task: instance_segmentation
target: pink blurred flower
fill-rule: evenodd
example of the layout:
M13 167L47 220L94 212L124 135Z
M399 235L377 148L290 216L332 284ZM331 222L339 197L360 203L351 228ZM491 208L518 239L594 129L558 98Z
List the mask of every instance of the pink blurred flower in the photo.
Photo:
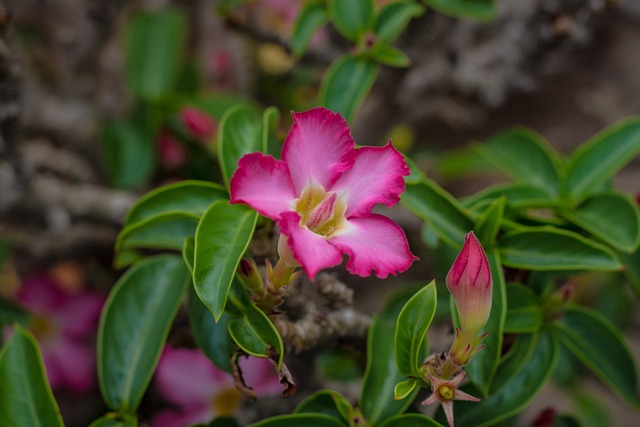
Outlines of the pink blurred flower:
M456 336L450 354L461 365L465 365L480 348L475 348L484 337L476 338L489 318L492 302L492 280L490 268L486 255L479 241L473 232L469 232L465 237L465 241L461 250L446 277L446 284L454 299L460 320L460 329L456 331Z
M175 169L183 165L186 159L185 147L171 135L167 133L162 133L157 141L157 145L160 156L161 165L168 169Z
M166 400L177 408L161 411L153 420L152 427L183 427L190 424L208 421L217 416L230 415L240 406L242 395L236 389L231 375L219 369L209 361L201 351L165 346L156 373L156 380L160 391ZM256 358L241 358L240 364L246 384L253 388L258 395L278 394L282 388L272 365L268 360Z
M96 333L99 317L105 298L99 293L88 291L82 291L71 293L63 291L49 276L40 274L28 277L23 283L16 296L17 300L31 312L33 321L29 328L37 339L41 349L48 379L53 389L65 388L75 392L86 392L94 386L96 377L95 368L95 352L92 340Z
M345 267L352 273L365 277L372 273L381 278L407 270L416 258L411 252L404 231L389 218L371 212L374 206L381 203L390 207L396 204L405 187L403 177L410 173L402 155L389 143L383 147L363 147L356 149L347 123L342 116L324 108L315 108L301 113L293 113L294 123L285 139L280 161L261 153L247 154L240 159L238 168L230 181L231 203L245 203L263 215L276 221L286 241L280 247L281 257L288 247L294 260L302 266L309 277L313 278L319 270L340 264L344 253L350 257Z
M189 106L185 106L180 113L180 118L183 125L191 135L193 137L205 141L214 136L217 131L217 123L205 112L197 108Z
M453 400L460 400L477 402L482 400L458 389L459 386L466 374L464 371L459 371L461 372L452 379L447 381L431 376L429 376L433 393L424 401L420 404L424 406L439 402L442 404L449 426L454 427L454 423Z

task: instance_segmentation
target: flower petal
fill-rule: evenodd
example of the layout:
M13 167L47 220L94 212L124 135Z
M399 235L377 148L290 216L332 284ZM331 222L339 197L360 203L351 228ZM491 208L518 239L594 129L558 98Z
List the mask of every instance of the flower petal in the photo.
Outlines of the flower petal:
M182 427L198 423L205 423L212 419L215 415L210 407L202 405L185 411L177 411L169 409L160 411L153 419L152 423L152 427Z
M59 322L59 326L64 336L80 339L94 334L97 329L101 311L105 301L105 297L101 294L96 292L86 291L79 294L72 295L64 306L64 310L60 310L54 314Z
M355 159L355 144L346 121L342 116L325 108L315 108L301 113L291 113L295 121L284 142L282 152L282 159L288 164L294 186L298 196L307 185L316 183L327 189L346 171L352 167Z
M328 239L330 243L349 256L346 267L349 272L364 277L371 275L372 271L378 278L385 278L390 274L394 275L407 270L416 258L410 251L406 237L402 229L394 222L388 218L381 215L372 214L368 216L348 219L346 226Z
M448 423L449 427L454 427L454 416L453 405L453 401L443 401L442 404L443 409L445 413Z
M275 220L280 218L280 213L292 210L291 206L296 197L291 179L289 175L289 168L285 162L260 153L250 153L242 157L239 161L238 168L232 177L230 183L230 189L231 203L245 203L257 211L262 215Z
M302 266L308 277L312 280L317 272L322 269L331 267L342 263L342 256L339 250L327 242L325 238L312 232L305 227L300 227L300 216L294 212L286 212L281 215L281 219L278 223L281 233L288 237L288 244L295 258Z
M73 392L80 393L89 391L96 381L95 358L95 353L92 347L63 338L48 350L49 356L48 360L55 362L47 367L47 374L60 379L60 383Z
M252 388L259 395L279 394L283 388L280 382L274 366L268 359L252 357L242 357L238 360L246 384Z
M181 348L173 348L165 345L156 373L156 379L162 395L170 402L185 408L202 405L208 405L215 392L221 389L233 387L233 382L231 376L217 369L200 351Z
M410 171L402 155L393 146L390 142L383 147L363 147L356 150L355 161L352 168L344 173L329 190L336 192L342 200L347 202L346 217L368 215L376 204L383 203L390 207L399 202L401 193L405 190L404 176L409 175Z

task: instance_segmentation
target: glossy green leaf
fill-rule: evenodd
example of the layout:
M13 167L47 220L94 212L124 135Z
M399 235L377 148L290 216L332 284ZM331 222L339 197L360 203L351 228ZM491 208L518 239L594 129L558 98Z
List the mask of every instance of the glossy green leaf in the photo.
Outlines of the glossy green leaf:
M640 408L640 400L638 394L638 384L637 372L633 356L628 347L621 332L607 319L593 310L577 306L567 307L561 320L554 325L554 330L563 344L604 382L623 400L637 408Z
M508 351L503 357L498 368L500 375L497 375L491 385L490 390L492 394L498 393L502 388L509 385L531 361L533 355L540 340L540 333L535 333L531 334L521 334L516 337Z
M535 293L528 287L518 284L510 284L506 287L508 307L505 323L504 332L518 334L535 332L541 329L543 325L542 313Z
M394 390L394 400L401 400L406 398L410 394L411 394L418 385L418 381L414 379L409 379L400 382L395 385Z
M600 132L582 145L568 158L567 171L564 181L564 190L573 202L579 202L588 196L601 185L610 179L627 163L640 153L640 118L635 117L620 122Z
M345 427L345 424L333 417L322 414L293 414L289 415L283 415L269 418L249 425L248 427L298 427L302 426L325 427Z
M397 366L400 374L406 377L420 378L420 367L423 361L420 357L420 353L426 333L435 314L437 303L437 297L435 281L432 281L413 296L406 304L398 316L395 333L394 346Z
M340 34L350 41L356 42L372 27L374 18L374 4L373 0L351 0L347 1L341 0L328 0L328 9L330 18L333 24Z
M354 57L350 55L344 55L333 62L329 69L325 74L321 84L318 96L318 104L328 108L343 115L352 124L358 110L374 83L378 73L378 65L366 59Z
M420 16L424 12L424 8L415 2L410 0L404 0L400 1L395 1L388 4L383 7L378 14L375 26L375 32L379 40L389 44L394 41L406 27L411 19Z
M506 197L501 197L494 200L480 216L476 222L475 229L476 234L486 251L494 245L503 217L506 200Z
M187 307L190 327L197 345L210 360L219 368L229 373L233 372L230 360L233 353L236 349L236 345L229 333L228 328L228 324L233 318L233 316L225 312L217 323L216 323L212 314L204 305L200 300L192 287L189 294L188 306Z
M628 196L615 192L597 194L588 198L575 209L563 211L562 215L570 221L617 249L630 253L637 249L640 242L640 215L637 204Z
M182 248L184 239L194 235L198 224L199 217L193 214L184 212L165 212L145 219L125 227L119 234L116 243L116 251L137 248L174 249L179 250Z
M619 253L620 258L624 264L625 268L624 272L627 279L633 289L637 295L640 295L640 249L632 254Z
M102 313L98 334L98 374L101 392L105 401L110 408L121 412L134 413L148 385L158 360L172 322L179 308L189 282L188 272L182 259L176 256L164 255L143 260L126 272L118 281L111 292Z
M348 423L353 417L354 413L354 408L340 393L330 390L320 390L305 398L296 408L294 413L299 414L306 413L323 414Z
M237 345L244 351L252 356L266 358L271 356L271 349L277 353L277 368L280 370L284 354L284 346L280 335L269 318L258 308L252 304L249 309L239 318L234 318L229 321L228 328L230 335Z
M506 285L501 260L497 250L487 251L487 259L489 263L493 280L492 301L492 305L490 315L483 329L489 333L482 342L486 347L477 354L471 361L466 369L470 379L476 384L483 394L487 394L495 373L502 352L503 334L507 309L506 290Z
M503 375L500 367L496 374L496 378L509 375L508 381L500 388L478 403L464 402L457 402L454 406L456 413L456 426L463 427L480 427L493 425L518 413L533 399L551 375L557 362L557 343L551 334L542 332L533 352L525 364L520 364L520 369L515 372L511 371Z
M193 274L193 269L195 253L195 237L186 237L182 249L182 256L184 261L187 266L192 277Z
M464 206L474 209L483 202L491 201L503 196L505 197L508 205L516 209L524 208L551 207L559 204L552 199L544 190L532 186L516 183L507 183L505 184L500 184L488 187L481 191L463 200Z
M400 50L394 47L382 43L378 43L368 52L368 56L374 61L381 64L401 68L408 67L411 62L408 56Z
M468 216L463 208L455 198L431 180L424 178L421 183L411 184L407 183L405 192L401 196L401 203L412 213L430 226L446 244L457 249L461 248L466 234L474 228L474 223Z
M138 423L135 417L124 414L107 414L107 415L96 420L89 425L89 427L137 427Z
M544 190L547 194L554 195L558 193L559 172L561 161L559 156L543 137L529 129L521 127L515 127L495 135L482 144L473 145L474 150L480 154L504 173L519 183L532 186Z
M295 23L291 39L291 48L294 56L299 57L303 54L310 42L315 32L327 23L328 19L328 15L324 5L317 3L306 3L301 9Z
M195 250L193 280L196 291L201 300L213 314L217 322L224 311L232 282L238 265L251 239L257 219L257 213L244 205L230 205L224 201L215 201L203 215L196 231L195 240Z
M106 171L111 185L118 188L129 189L136 187L149 180L155 167L156 159L156 149L152 140L148 138L145 131L134 121L122 122L106 123L102 130L102 137L104 149L104 159Z
M494 4L494 0L423 0L426 4L441 13L455 17L462 18L468 18L482 20L490 20L495 19L497 12Z
M21 327L16 325L10 338L0 350L0 404L0 420L3 427L50 427L63 426L61 415L58 407L46 378L42 357L37 343L32 335Z
M610 249L576 233L551 227L543 227L534 229L523 229L511 231L498 240L498 244L504 265L511 267L533 270L619 270L622 266L616 255Z
M403 400L394 400L393 396L395 385L404 379L398 370L393 342L393 336L396 324L396 317L389 313L389 317L375 317L369 329L367 341L367 362L360 399L360 408L370 425L376 425L393 416L404 412L411 403L418 391L414 390L410 396Z
M136 250L121 250L115 253L113 261L113 267L117 270L121 270L126 268L130 266L140 260L144 258L143 254Z
M444 427L436 421L421 414L412 413L410 414L404 414L393 417L384 422L380 427Z
M263 139L263 127L262 118L258 112L252 107L245 105L239 105L228 110L224 115L220 123L218 147L218 157L222 173L226 186L228 187L230 179L237 168L239 159L246 154L254 152L266 152L266 145Z
M228 194L224 187L217 184L204 181L186 180L160 187L146 194L140 198L130 210L125 221L125 225L130 225L161 213L174 212L182 212L200 216L215 200L228 199Z
M155 100L169 93L176 81L181 64L181 57L184 53L183 48L187 33L187 23L184 14L177 10L138 12L129 23L125 33L125 72L129 89L136 97L146 99Z

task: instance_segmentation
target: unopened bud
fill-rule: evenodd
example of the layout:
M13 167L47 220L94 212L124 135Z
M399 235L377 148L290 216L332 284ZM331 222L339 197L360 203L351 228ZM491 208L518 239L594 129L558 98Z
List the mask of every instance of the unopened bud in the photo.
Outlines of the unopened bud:
M250 290L254 295L263 296L265 289L262 277L254 260L249 260L245 258L242 258L239 265L237 273L238 278L244 287Z
M180 118L183 125L191 135L195 138L205 141L214 136L217 131L217 124L208 114L203 111L193 107L187 106L180 111Z

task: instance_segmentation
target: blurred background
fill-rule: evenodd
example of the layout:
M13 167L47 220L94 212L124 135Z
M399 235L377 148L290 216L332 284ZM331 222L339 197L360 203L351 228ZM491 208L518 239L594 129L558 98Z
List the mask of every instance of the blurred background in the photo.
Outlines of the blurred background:
M220 180L215 154L219 121L229 107L241 101L263 108L275 105L281 113L277 140L282 141L291 123L289 112L315 107L319 83L333 59L353 48L329 25L317 31L304 55L291 55L291 32L302 3L296 0L139 0L0 0L0 313L0 323L25 315L42 348L48 375L68 426L83 426L104 411L95 380L95 332L102 304L120 273L112 249L129 207L144 193L160 185L185 179ZM381 145L391 138L397 148L417 161L427 175L458 196L466 196L503 179L466 147L470 141L481 141L509 125L526 125L540 133L562 153L568 153L596 132L629 115L640 113L640 2L632 0L497 0L498 18L487 22L449 18L430 9L411 22L395 43L412 61L408 68L383 67L351 126L357 144ZM396 281L406 283L444 277L441 265L426 246L420 222L398 206L391 214L406 230L412 247L422 260ZM394 287L389 281L348 278L355 290L355 305L369 314L379 310ZM606 398L597 405L587 392L582 399L562 404L581 405L605 425L620 425L635 414ZM635 159L615 180L615 187L631 194L640 195L640 159ZM611 303L631 335L634 354L640 354L638 316L622 303ZM141 409L143 419L151 420L170 398L155 390ZM530 419L550 402L535 403ZM544 394L557 405L557 395ZM599 392L589 381L585 387Z

